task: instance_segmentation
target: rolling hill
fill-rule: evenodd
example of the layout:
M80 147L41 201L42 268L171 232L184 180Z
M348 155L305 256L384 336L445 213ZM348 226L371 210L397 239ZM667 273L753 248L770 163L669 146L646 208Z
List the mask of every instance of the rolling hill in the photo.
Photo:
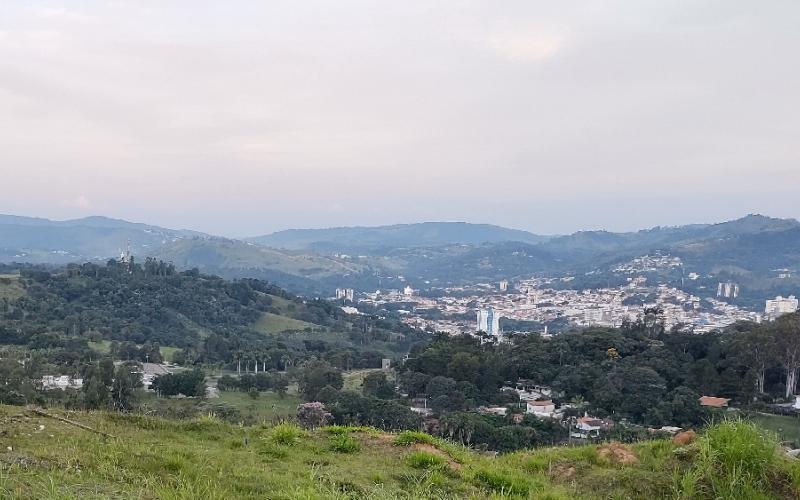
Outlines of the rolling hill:
M116 257L130 244L131 251L136 255L146 254L162 245L188 238L200 239L207 236L199 232L183 230L176 230L104 217L89 217L80 219L57 221L39 218L0 215L0 262L66 263L80 261L105 260L111 257Z
M483 224L436 222L388 226L321 229L294 229L241 241L99 217L62 221L0 215L0 262L12 261L57 264L80 261L101 261L117 255L128 239L137 258L152 256L172 262L180 269L195 268L232 279L250 277L268 280L294 292L310 296L330 296L337 287L350 287L362 290L403 286L404 279L412 279L417 287L426 282L436 286L471 283L544 274L578 274L608 268L615 263L646 254L660 253L680 256L686 264L685 269L715 279L731 279L746 283L751 304L777 293L793 293L794 281L775 282L777 269L800 270L800 221L752 215L721 223L652 228L635 232L583 231L569 235L549 237Z
M333 252L368 251L379 249L427 247L458 244L473 245L514 241L534 244L547 241L550 237L537 235L526 231L512 229L486 224L474 224L462 222L426 222L422 223L367 227L344 227L324 229L290 229L263 236L254 237L247 240L263 245L281 248Z

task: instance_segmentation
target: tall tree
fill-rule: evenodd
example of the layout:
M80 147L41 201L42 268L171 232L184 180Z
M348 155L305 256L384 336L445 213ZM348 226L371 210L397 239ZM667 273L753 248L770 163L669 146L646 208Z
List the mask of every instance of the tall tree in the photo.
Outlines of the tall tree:
M800 367L800 315L796 314L788 314L780 317L772 323L771 327L774 333L774 343L776 356L786 372L786 379L785 396L788 400L796 391L797 387L797 372Z

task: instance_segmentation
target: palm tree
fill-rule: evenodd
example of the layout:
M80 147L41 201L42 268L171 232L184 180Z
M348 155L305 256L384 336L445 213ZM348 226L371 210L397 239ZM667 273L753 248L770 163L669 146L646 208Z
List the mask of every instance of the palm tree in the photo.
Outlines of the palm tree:
M291 364L292 359L288 354L284 354L281 358L281 362L283 363L284 371L286 371L289 364Z

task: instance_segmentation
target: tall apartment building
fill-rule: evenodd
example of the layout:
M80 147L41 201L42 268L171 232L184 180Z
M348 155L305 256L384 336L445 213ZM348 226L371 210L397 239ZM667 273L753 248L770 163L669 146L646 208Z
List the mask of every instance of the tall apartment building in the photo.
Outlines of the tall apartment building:
M342 300L353 302L354 300L354 289L350 288L337 288L335 297L338 300L344 299Z
M798 300L794 295L790 295L787 299L779 295L774 299L766 301L765 314L768 319L774 319L784 314L793 313L798 310Z
M485 332L489 335L499 335L500 332L499 323L500 316L495 313L493 309L490 307L487 309L477 311L477 330Z
M717 296L719 298L726 298L731 299L739 297L739 285L735 283L731 282L722 283L718 283Z

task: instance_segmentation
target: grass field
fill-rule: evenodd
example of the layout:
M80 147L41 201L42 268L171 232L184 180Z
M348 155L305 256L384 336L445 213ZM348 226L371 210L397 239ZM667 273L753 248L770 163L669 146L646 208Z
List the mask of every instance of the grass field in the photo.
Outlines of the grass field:
M229 404L237 408L241 413L243 417L250 417L249 420L260 421L264 420L269 421L292 418L297 414L297 405L302 402L297 395L287 394L282 398L272 392L261 392L257 399L252 399L248 393L236 391L226 391L220 393L219 398L215 398L208 401Z
M619 499L698 498L765 499L796 498L800 490L800 466L778 455L774 442L765 441L757 428L739 422L711 427L694 446L679 449L669 441L653 441L631 445L593 445L524 451L491 458L452 443L417 432L394 435L366 428L336 427L305 431L291 424L246 426L230 425L211 417L173 421L135 415L48 410L114 437L107 437L15 407L0 407L0 498L24 499L111 498L186 499L390 499L521 498L558 500L575 499Z
M272 307L279 311L281 314L285 314L289 312L289 306L293 303L289 300L275 295L269 295L272 301Z
M795 443L795 447L800 446L800 419L796 417L756 413L748 415L748 418L759 424L761 426L776 433L781 441L790 441Z
M160 346L160 352L163 359L168 362L173 362L174 353L180 349L175 347L164 346Z
M256 323L253 327L258 331L265 334L271 334L280 333L286 331L294 331L303 330L307 328L321 328L317 325L285 316L278 315L270 313L265 313Z

